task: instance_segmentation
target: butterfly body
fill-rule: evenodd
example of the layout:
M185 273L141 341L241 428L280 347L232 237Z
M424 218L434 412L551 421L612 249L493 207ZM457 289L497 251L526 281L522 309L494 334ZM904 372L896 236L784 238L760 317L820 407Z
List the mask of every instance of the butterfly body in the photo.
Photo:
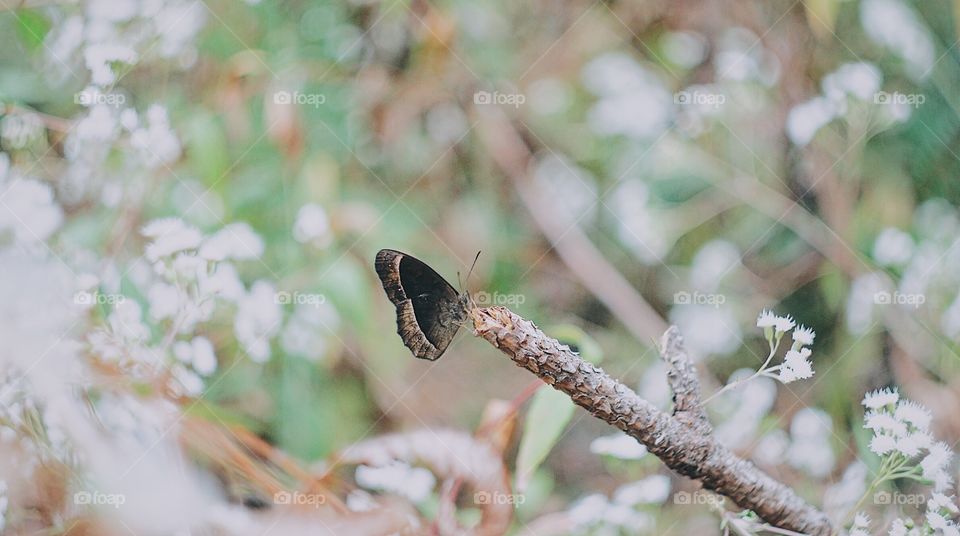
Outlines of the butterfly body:
M398 332L404 343L416 357L435 361L443 354L461 325L468 319L470 300L468 293L459 293L441 276L426 264L412 256L395 250L383 249L377 253L375 267L387 296L396 308Z

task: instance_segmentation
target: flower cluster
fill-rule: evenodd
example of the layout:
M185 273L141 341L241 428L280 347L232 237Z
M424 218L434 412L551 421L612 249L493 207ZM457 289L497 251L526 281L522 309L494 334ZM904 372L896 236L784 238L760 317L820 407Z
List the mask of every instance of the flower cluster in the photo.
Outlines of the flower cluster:
M811 378L814 373L810 362L811 350L807 347L813 344L815 336L813 330L802 325L797 326L790 316L778 316L765 309L758 317L756 326L764 329L764 333L770 347L770 355L759 373L773 377L786 384L797 380ZM775 354L784 335L792 330L793 344L787 352L781 365L767 367ZM773 375L773 371L779 374Z
M921 523L909 518L894 519L888 534L892 536L919 536L927 534L938 534L960 536L960 528L953 519L960 511L952 498L943 493L953 484L947 469L953 454L947 443L935 441L929 430L932 415L925 407L913 401L901 399L896 389L883 388L867 394L862 403L868 411L864 418L864 427L873 433L869 449L881 457L881 464L873 481L864 494L864 498L885 482L902 478L933 484L933 490L926 504L926 513ZM858 536L868 535L869 518L864 513L858 513L849 533Z

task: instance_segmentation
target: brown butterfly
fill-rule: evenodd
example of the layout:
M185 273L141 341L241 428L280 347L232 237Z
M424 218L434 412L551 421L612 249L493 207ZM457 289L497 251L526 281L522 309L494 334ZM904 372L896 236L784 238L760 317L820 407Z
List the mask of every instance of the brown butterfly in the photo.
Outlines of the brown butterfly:
M396 307L398 332L404 343L417 358L436 360L444 353L460 327L468 317L471 301L468 292L460 293L440 275L426 264L412 256L395 250L383 249L376 254L375 267L387 296Z

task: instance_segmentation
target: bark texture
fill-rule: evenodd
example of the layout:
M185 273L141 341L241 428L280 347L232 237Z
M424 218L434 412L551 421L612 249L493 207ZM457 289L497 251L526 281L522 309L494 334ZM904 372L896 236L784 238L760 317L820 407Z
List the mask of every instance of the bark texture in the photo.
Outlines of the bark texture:
M530 371L597 417L618 428L636 439L674 471L701 482L704 487L727 497L742 508L752 510L768 523L787 530L821 536L832 534L833 527L825 514L808 504L788 487L770 477L750 462L739 458L716 440L701 404L695 369L684 350L679 332L674 326L668 329L661 342L661 354L670 367L668 379L673 390L675 406L673 414L664 413L597 367L583 360L567 346L547 336L533 324L503 307L490 307L471 310L475 333L508 355L517 365Z

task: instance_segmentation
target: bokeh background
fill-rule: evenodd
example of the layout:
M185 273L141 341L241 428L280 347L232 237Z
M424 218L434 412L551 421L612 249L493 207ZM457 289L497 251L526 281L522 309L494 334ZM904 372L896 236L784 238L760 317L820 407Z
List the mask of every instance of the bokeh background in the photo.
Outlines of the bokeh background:
M871 464L860 404L864 391L891 385L933 410L935 434L952 445L960 439L957 341L960 336L960 181L960 76L955 22L960 3L943 0L715 2L306 2L103 0L76 2L0 0L0 232L0 365L6 381L0 391L3 524L10 534L61 533L174 533L183 525L213 523L219 532L282 489L295 489L316 476L353 510L393 491L427 525L439 515L442 478L399 464L388 477L326 471L350 445L394 432L446 428L472 434L490 421L505 430L499 447L519 504L512 533L680 534L721 532L713 504L681 504L675 493L698 489L585 413L538 391L531 406L532 377L464 329L441 361L415 361L397 337L393 312L373 271L373 255L383 246L412 253L488 304L508 305L665 409L670 399L654 342L669 323L680 326L708 393L761 365L768 349L755 320L762 308L789 315L815 331L814 378L783 385L762 377L710 403L720 438L841 520ZM128 498L124 507L89 510L74 494L108 490ZM476 504L459 500L460 522L476 522ZM496 401L508 401L506 416L491 420Z

